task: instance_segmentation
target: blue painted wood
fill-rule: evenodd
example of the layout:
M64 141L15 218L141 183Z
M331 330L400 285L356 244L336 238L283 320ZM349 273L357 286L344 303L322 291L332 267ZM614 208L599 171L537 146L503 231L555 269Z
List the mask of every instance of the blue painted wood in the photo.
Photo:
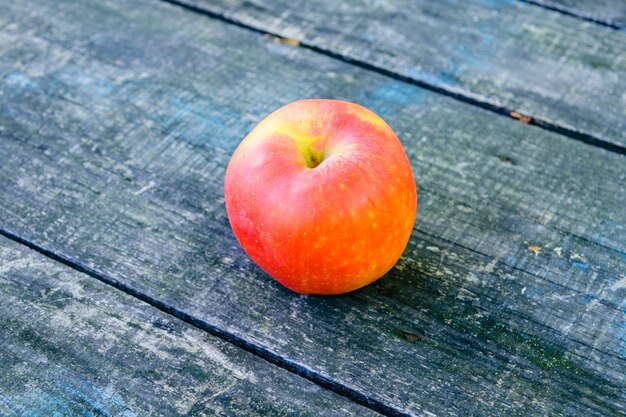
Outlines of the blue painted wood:
M99 2L29 0L25 2L0 2L0 100L7 105L0 107L0 178L5 179L0 197L0 226L135 291L194 317L198 325L214 328L256 347L258 356L274 355L313 379L331 381L337 390L350 390L406 415L617 415L624 412L625 356L624 300L626 167L623 157L491 113L407 84L158 2L110 0ZM296 296L265 276L242 252L230 230L223 206L222 179L230 154L252 126L273 109L295 99L318 96L352 100L372 108L389 122L404 143L420 190L420 208L414 234L402 259L384 280L349 295L328 298Z
M622 94L626 87L626 32L620 32L515 0L449 0L435 1L353 0L349 1L319 0L302 3L285 0L175 0L181 4L188 5L245 25L297 40L308 46L388 72L475 103L495 108L500 112L530 116L531 123L538 123L552 129L565 129L569 135L626 152L626 102Z
M312 416L329 415L374 416L378 414L264 361L115 289L0 236L0 416L198 416L217 415L240 416Z
M522 0L527 2L545 7L551 10L557 11L611 27L615 29L622 30L626 28L626 2L619 0Z

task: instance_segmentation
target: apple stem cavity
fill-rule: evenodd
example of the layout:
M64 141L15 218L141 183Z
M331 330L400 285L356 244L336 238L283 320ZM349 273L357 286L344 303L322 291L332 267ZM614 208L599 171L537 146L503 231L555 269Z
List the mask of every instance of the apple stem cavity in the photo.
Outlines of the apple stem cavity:
M312 147L306 147L303 152L304 160L305 160L305 164L308 168L313 169L320 165L325 159L325 155L323 151L321 152L310 148Z

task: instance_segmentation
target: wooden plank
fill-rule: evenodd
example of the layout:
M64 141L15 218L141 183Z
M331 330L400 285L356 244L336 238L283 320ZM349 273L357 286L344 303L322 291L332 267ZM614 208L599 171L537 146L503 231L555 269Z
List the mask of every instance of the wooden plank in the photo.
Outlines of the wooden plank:
M174 2L193 6L258 29L301 41L306 45L373 66L477 102L497 106L502 111L532 116L532 121L565 128L575 136L576 132L619 146L623 154L626 144L626 103L622 94L626 88L626 33L607 28L528 4L512 0L470 0L460 3L456 0L431 1L421 0L399 2L390 0L341 2L324 0L303 4L286 0L178 0Z
M403 83L159 3L108 1L88 5L68 0L51 5L33 0L2 4L0 42L1 90L0 126L1 178L6 178L0 198L2 226L68 258L258 346L259 351L278 355L317 378L327 378L406 414L477 415L527 414L614 415L624 412L625 357L624 334L625 170L624 158ZM229 228L223 205L222 179L230 154L247 131L271 110L294 99L317 96L347 99L369 106L390 122L406 146L421 192L418 222L405 256L386 278L356 293L330 298L296 296L262 274L239 248Z
M98 281L0 236L0 414L4 416L56 416L67 415L132 416L195 415L263 416L274 415L315 416L326 415L345 416L379 415L369 410L254 356Z
M626 2L619 0L522 0L571 15L583 18L618 29L622 29L626 28Z

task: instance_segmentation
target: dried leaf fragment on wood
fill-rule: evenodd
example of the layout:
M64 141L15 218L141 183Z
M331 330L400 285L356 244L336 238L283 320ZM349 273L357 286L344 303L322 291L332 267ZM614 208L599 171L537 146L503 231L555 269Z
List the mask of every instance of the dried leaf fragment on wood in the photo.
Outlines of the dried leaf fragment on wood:
M531 123L533 119L532 118L531 116L527 116L515 111L513 112L511 112L510 115L514 118L522 122L523 123L527 124Z
M278 42L293 46L299 46L301 42L297 39L293 38L289 38L281 37L269 34L267 34L263 36L274 41Z

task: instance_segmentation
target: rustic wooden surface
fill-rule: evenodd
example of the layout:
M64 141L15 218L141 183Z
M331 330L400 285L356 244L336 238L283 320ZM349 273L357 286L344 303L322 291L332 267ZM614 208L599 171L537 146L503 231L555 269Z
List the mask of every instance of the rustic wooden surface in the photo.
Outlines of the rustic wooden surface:
M292 416L348 415L357 416L378 414L258 358L92 278L0 236L0 397L0 416L125 416L167 415Z
M0 2L0 124L1 231L63 261L280 366L387 415L621 415L625 413L626 335L624 315L626 292L626 157L541 129L312 51L272 40L230 24L160 2L112 0L97 2L30 0L26 2ZM374 109L396 130L407 149L420 191L419 217L407 252L387 278L352 294L332 298L296 296L267 277L247 259L231 233L223 206L222 177L230 154L249 129L275 107L303 97L331 97L355 101Z
M445 0L441 1L419 0L404 2L389 0L354 0L347 2L320 0L300 3L287 0L176 0L270 33L299 40L305 45L386 71L391 71L399 77L487 106L494 106L496 111L531 116L533 121L554 129L565 129L572 135L582 134L582 139L616 145L626 154L626 101L623 96L626 79L626 33L607 28L514 0Z
M572 16L576 16L617 29L622 29L626 28L626 3L622 0L522 0L568 14Z

